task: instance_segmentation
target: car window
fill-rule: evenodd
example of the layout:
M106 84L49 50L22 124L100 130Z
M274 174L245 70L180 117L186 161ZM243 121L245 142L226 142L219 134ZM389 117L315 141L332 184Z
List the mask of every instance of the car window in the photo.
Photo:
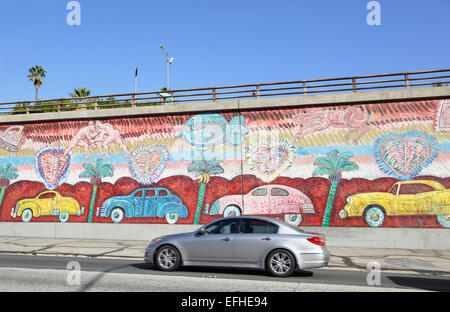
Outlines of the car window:
M425 184L415 183L413 184L404 184L400 186L400 189L399 194L408 194L410 195L417 194L425 192L430 192L435 190L430 186Z
M300 233L304 233L304 231L296 226L294 225L292 225L283 221L278 221L284 224L286 226Z
M135 193L133 197L136 198L141 198L143 196L143 192L141 191L139 191Z
M263 188L259 188L261 189L254 190L252 193L252 196L266 196L267 194L267 189Z
M46 193L41 195L40 194L39 199L51 199L55 197L57 195L54 193Z
M208 234L223 234L238 233L239 223L239 219L231 219L227 220L221 220L212 224L205 228L205 232Z
M155 190L146 190L146 197L155 197L156 193Z
M279 188L273 188L271 191L271 195L274 196L289 196L288 190L287 192L285 189Z
M389 193L394 194L392 195L397 195L397 193L398 185L394 185L389 189Z
M165 190L160 190L159 193L159 197L167 196L168 194L169 193Z
M254 233L258 234L265 233L277 233L278 229L278 226L269 222L263 221L265 220L249 219L243 219L241 222L241 227L240 225L239 233L246 233L244 234Z

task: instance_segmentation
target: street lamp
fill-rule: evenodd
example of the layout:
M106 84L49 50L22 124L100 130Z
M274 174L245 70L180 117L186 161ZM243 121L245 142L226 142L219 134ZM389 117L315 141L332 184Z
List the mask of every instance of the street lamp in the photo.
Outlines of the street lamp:
M168 53L163 45L160 45L160 47L164 52L166 56L166 61L167 71L167 75L166 73L167 78L166 87L168 91L169 89L169 65L173 63L174 59L175 58L169 58L169 57Z

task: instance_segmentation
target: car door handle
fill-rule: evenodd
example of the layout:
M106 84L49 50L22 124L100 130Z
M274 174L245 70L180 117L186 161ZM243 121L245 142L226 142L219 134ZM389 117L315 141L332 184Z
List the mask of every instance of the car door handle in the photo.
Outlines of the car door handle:
M261 239L265 241L269 241L272 239L268 237L264 237L264 238Z
M230 241L231 239L227 237L227 238L220 239L223 241Z

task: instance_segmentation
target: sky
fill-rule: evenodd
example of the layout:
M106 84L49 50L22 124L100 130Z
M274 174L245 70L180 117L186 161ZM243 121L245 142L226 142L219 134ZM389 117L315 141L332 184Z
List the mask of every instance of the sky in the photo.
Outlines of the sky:
M301 80L450 68L450 0L379 0L381 25L368 25L367 15L374 11L367 8L368 0L221 0L176 0L170 1L148 0L79 0L81 25L69 25L66 17L74 11L66 8L70 0L0 0L0 102L33 100L35 95L34 86L27 78L29 68L39 64L48 72L39 91L39 99L68 97L74 88L89 88L93 95L101 95L134 92L134 69L139 68L137 92L157 91L166 86L166 58L159 44L164 45L174 61L170 66L170 89L198 88L230 85Z

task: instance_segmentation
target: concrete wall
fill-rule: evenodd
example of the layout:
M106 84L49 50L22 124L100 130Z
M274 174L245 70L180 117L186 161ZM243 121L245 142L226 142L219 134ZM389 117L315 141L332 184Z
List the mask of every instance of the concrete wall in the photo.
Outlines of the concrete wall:
M265 215L282 219L298 226L326 231L329 235L329 243L335 246L357 246L447 249L450 223L450 87L430 88L260 99L91 111L4 116L0 118L0 235L23 236L142 239L148 232L153 237L163 232L182 231L211 221L225 214ZM123 216L109 211L120 202L120 196L127 196L128 207L122 206ZM327 168L333 161L341 168ZM168 199L171 208L162 205Z
M65 238L72 239L128 240L145 241L150 240L159 236L180 233L191 232L198 229L200 225L135 224L100 224L72 223L62 224L57 222L51 223L0 223L0 236L13 237ZM328 228L318 227L302 227L305 231L324 234L326 238L326 245L332 247L374 248L391 249L444 250L449 250L450 231L443 229L377 228L333 227Z

